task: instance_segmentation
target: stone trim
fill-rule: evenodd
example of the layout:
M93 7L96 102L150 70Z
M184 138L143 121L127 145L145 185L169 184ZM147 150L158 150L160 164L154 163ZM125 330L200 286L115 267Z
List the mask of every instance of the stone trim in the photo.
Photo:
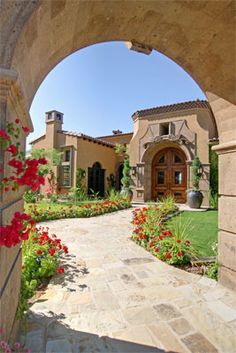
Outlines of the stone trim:
M12 69L7 69L0 66L0 98L7 101L9 98L9 102L12 106L13 110L21 119L25 125L30 128L31 131L33 131L33 127L30 115L29 116L28 110L25 104L24 93L22 87L18 78L18 74L16 70Z
M232 141L220 144L213 147L212 146L212 150L213 150L218 154L222 154L234 152L236 151L236 140Z

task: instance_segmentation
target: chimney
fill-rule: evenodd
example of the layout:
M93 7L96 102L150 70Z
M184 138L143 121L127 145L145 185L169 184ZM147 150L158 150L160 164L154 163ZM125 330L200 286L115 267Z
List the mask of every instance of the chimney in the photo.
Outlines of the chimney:
M118 129L119 130L112 130L113 135L123 134L122 133L122 131Z
M57 138L57 134L58 130L62 130L63 118L63 116L64 114L58 111L54 110L50 111L45 113L46 131L47 146L50 148L56 148L58 147Z

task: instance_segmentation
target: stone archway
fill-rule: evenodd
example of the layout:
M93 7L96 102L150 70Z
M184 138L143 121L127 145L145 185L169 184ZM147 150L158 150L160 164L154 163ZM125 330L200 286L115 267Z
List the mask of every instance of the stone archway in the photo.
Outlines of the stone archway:
M174 0L170 1L119 1L39 0L34 1L4 0L1 8L0 27L1 35L0 58L0 103L1 123L0 128L4 128L6 121L14 120L16 115L20 116L24 124L32 128L30 117L28 112L35 93L43 79L54 66L68 55L81 48L99 42L116 40L133 41L148 48L152 48L160 51L175 61L193 77L207 95L216 119L221 144L214 148L219 153L220 199L219 241L221 270L220 281L231 288L236 288L236 262L235 258L236 238L236 222L232 214L236 206L236 122L235 67L236 58L235 43L235 21L234 17L235 1L230 0L214 2L204 0L200 2ZM14 291L15 297L19 290L20 248L12 250L0 249L1 267L1 308L4 308L3 320L7 321L6 327L9 334L13 322L17 300L13 303L9 299ZM1 195L1 223L7 223L12 213L17 209L22 209L21 194ZM1 150L0 157L1 179L6 173L6 162Z

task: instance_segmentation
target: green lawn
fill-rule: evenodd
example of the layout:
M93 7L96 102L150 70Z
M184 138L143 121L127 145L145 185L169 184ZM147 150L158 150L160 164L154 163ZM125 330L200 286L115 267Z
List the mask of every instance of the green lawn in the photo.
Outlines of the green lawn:
M199 251L200 256L214 256L215 254L212 248L212 244L217 241L218 233L218 211L212 210L204 212L198 212L184 211L179 215L168 222L167 224L170 228L181 216L181 223L190 222L190 226L191 230L188 234L188 238L194 247L195 249Z

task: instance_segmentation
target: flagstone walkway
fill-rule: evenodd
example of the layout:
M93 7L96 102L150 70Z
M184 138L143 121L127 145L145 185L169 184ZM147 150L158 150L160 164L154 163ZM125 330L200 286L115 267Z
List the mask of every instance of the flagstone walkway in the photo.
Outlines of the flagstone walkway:
M26 342L32 353L60 353L65 352L72 353L162 353L166 352L201 353L236 353L236 296L212 280L185 272L162 263L129 239L131 232L131 209L106 215L88 219L68 219L44 223L68 245L70 254L65 261L65 274L54 278L45 292L31 308L28 318Z

